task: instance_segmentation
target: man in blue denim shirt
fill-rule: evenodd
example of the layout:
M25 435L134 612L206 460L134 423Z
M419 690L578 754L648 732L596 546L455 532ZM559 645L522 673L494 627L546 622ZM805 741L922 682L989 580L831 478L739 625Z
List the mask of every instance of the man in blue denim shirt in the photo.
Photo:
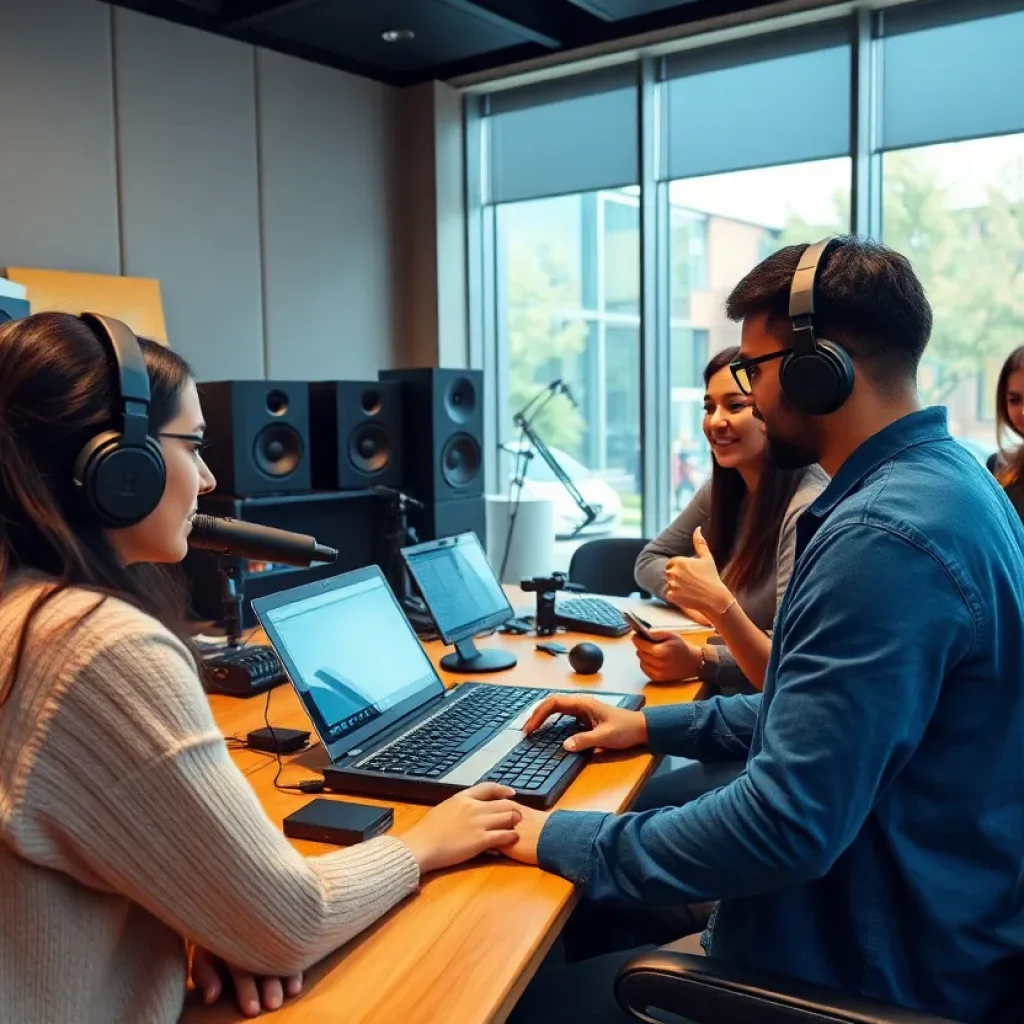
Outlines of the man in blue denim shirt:
M944 409L918 409L915 371L930 334L932 312L908 261L879 244L840 238L825 248L815 288L817 337L834 341L836 364L793 367L794 330L807 324L789 320L790 285L805 247L785 248L762 263L733 291L727 311L743 323L741 356L733 370L741 387L751 392L777 462L788 467L818 462L834 479L799 522L796 568L777 617L764 694L625 713L579 697L539 709L528 728L556 709L576 714L592 726L577 745L622 748L645 742L652 750L710 762L748 755L747 772L734 782L683 806L625 815L524 810L519 843L506 853L574 880L590 901L652 906L720 899L709 955L961 1020L986 1023L1020 1019L1024 928L1024 535L1018 518L995 482L948 433ZM845 389L844 352L852 362L852 383ZM833 388L833 402L814 403Z

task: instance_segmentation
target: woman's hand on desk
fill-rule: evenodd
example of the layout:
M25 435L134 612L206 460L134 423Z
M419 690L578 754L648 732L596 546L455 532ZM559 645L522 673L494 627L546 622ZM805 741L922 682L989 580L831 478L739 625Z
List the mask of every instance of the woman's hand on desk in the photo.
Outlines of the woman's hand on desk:
M223 993L225 972L229 973L234 989L236 1001L241 1012L247 1016L256 1016L264 1010L271 1011L281 1007L285 997L298 995L302 991L303 977L301 973L285 978L257 976L250 972L233 966L201 947L197 946L193 949L191 965L191 979L207 1006L215 1003Z
M643 745L647 742L647 730L646 719L642 712L617 708L595 697L582 695L578 696L558 696L545 699L539 704L523 727L523 731L528 734L534 732L552 715L566 714L574 717L588 728L570 737L563 744L566 750L576 752L598 747L606 749L623 749Z
M669 631L655 631L655 636L661 638L658 643L651 643L635 633L631 638L637 651L642 671L653 682L674 682L697 677L702 661L701 648L691 644L678 635Z
M433 808L401 838L417 860L421 874L459 864L487 851L504 849L517 842L516 829L524 809L510 799L516 793L512 788L492 783L479 783Z
M721 579L713 558L699 528L693 534L695 557L674 557L667 562L665 570L666 598L680 609L695 610L707 620L713 620L715 616L723 613L733 601L733 596Z

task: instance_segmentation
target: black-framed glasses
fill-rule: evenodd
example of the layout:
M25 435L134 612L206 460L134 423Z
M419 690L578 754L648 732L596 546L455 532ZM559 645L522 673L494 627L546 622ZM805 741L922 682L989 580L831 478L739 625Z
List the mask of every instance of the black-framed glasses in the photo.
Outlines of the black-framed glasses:
M159 432L156 436L162 438L174 439L196 445L196 451L200 451L208 446L209 442L201 435L197 434L188 434L168 432Z
M730 362L729 367L737 386L744 395L748 396L752 394L752 379L750 370L766 362L783 357L789 353L791 349L782 349L777 351L756 357L745 358L739 357Z

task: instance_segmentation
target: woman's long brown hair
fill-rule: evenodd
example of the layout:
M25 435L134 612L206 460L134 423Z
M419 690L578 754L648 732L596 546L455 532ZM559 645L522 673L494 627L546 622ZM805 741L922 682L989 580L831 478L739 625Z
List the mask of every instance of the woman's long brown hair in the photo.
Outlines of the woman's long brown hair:
M996 419L997 441L999 448L999 464L997 468L996 476L1002 486L1006 486L1020 479L1024 473L1024 444L1019 443L1012 450L1007 447L1007 435L1015 435L1019 439L1024 440L1024 436L1013 425L1009 417L1008 402L1009 378L1015 371L1024 370L1024 345L1012 351L1003 364L997 381L996 398Z
M804 475L804 470L783 470L776 468L766 453L766 462L756 492L743 504L748 492L745 482L737 469L721 467L713 458L710 519L706 539L724 583L732 590L764 578L774 567L782 524L793 497ZM714 355L704 370L705 388L716 373L726 368L739 353L738 347L730 347Z
M8 698L22 665L32 621L60 592L72 587L93 591L98 597L82 618L88 617L108 596L118 597L154 617L184 640L184 592L168 570L154 565L122 566L103 528L90 513L74 480L75 459L88 438L114 425L117 386L114 360L87 324L78 317L61 313L41 313L0 325L0 600L9 594L15 574L30 573L54 581L34 601L23 624L16 651L0 689L0 706ZM153 435L177 415L181 390L193 376L186 361L158 343L139 339L151 384L150 431Z

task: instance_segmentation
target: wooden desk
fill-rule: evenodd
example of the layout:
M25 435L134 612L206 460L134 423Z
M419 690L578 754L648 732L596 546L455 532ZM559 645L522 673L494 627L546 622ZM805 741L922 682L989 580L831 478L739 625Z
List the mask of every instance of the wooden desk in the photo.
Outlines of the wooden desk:
M576 903L572 885L564 879L498 858L485 858L453 870L428 876L417 893L371 928L308 972L303 995L270 1017L305 1024L370 1024L480 1024L505 1020ZM695 699L700 684L651 685L641 673L629 638L609 639L568 634L558 637L568 647L584 638L598 643L605 652L605 666L599 675L586 677L574 675L566 659L535 651L536 638L496 635L476 642L480 648L496 647L516 652L520 662L514 669L486 677L484 681L567 689L600 689L645 693L649 705ZM655 759L643 752L596 756L557 804L557 809L619 811L627 808L654 767ZM272 784L277 763L250 751L232 755L251 782L270 818L277 823L311 798L305 794L276 791ZM213 695L210 703L225 735L240 735L263 724L264 697L245 700ZM270 705L271 724L308 729L308 720L290 686L274 690ZM326 760L320 745L285 760L284 783L311 776ZM224 1001L211 1010L189 1003L184 1022L237 1022L246 1018ZM426 806L355 798L361 801L395 806L395 824L390 834L401 836L426 812ZM307 856L327 852L335 848L297 840L294 845ZM425 646L434 664L450 649L433 642ZM467 678L440 671L446 686ZM517 608L525 604L521 595L512 602Z

